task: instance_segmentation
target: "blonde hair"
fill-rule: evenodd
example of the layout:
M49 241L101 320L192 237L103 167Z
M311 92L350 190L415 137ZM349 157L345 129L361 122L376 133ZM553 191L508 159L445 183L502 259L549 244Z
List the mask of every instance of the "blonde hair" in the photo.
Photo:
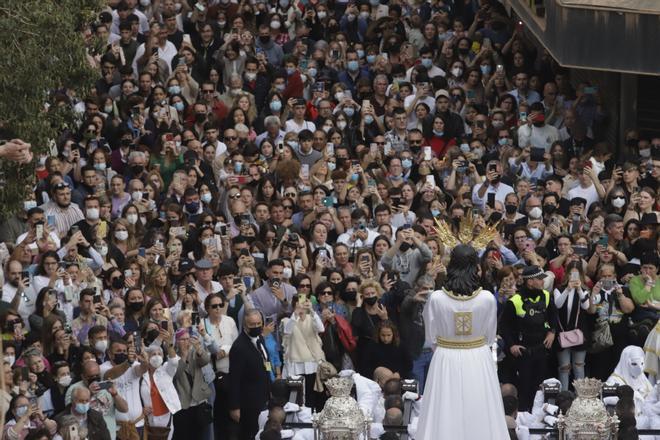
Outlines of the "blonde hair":
M358 287L358 292L362 295L365 289L370 288L374 288L376 291L378 297L381 297L383 293L383 289L379 283L375 280L372 279L361 282L363 283Z

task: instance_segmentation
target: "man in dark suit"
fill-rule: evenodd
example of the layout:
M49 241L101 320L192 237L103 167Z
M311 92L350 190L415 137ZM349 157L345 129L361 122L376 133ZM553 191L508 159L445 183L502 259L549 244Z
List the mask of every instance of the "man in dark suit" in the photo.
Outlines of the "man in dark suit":
M88 438L97 440L110 440L111 437L102 414L96 410L90 408L90 399L91 395L89 389L85 387L78 387L72 392L71 403L59 414L54 418L61 427L64 419L67 415L73 415L79 424L78 429L79 433L81 428L84 424L87 430Z
M261 313L253 308L245 313L243 325L243 331L234 342L229 353L229 399L230 417L238 424L239 440L253 440L258 430L258 417L261 411L266 408L269 392L270 372L272 368L262 335L263 321Z

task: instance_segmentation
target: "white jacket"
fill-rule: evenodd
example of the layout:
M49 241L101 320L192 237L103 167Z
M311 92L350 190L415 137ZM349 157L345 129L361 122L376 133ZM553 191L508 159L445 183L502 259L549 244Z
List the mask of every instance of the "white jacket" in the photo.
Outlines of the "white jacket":
M177 370L180 357L178 356L170 359L155 371L153 375L155 383L165 404L172 415L181 410L181 404L177 393L173 383L173 379ZM151 383L149 372L142 375L140 388L140 392L144 406L152 407L150 391Z

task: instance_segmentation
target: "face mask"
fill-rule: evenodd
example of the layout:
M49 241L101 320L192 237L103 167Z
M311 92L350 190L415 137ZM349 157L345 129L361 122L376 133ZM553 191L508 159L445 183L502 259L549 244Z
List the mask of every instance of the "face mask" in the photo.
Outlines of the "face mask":
M541 208L537 207L533 207L529 212L529 216L532 218L537 219L541 217L542 216L542 212Z
M366 59L369 64L373 64L374 63L376 59L376 55L368 55L367 54Z
M374 297L364 298L363 302L367 305L370 306L371 306L375 305L378 300L378 299L375 295Z
M432 208L431 213L433 217L438 217L440 214L440 210L434 209L433 210Z
M83 415L88 413L90 407L89 403L76 403L75 408L75 410L78 414Z
M176 95L181 93L181 87L178 85L173 85L168 88L168 93L171 95Z
M173 104L174 108L179 112L182 112L184 110L184 106L183 102L180 101Z
M482 65L481 64L480 69L483 75L487 75L490 74L491 70L491 66L489 65Z
M144 302L129 302L128 305L127 304L129 310L133 312L137 312L141 311L144 306Z
M246 72L245 75L246 79L251 82L252 81L256 80L257 74L253 72Z
M281 27L281 23L278 21L271 21L270 25L272 29L279 29Z
M470 49L468 48L458 48L458 50L459 54L463 55L467 55L468 54Z
M295 150L296 149L300 146L299 145L298 141L292 140L290 141L288 141L289 146L293 149Z
M15 363L16 358L15 355L6 355L8 356L4 356L3 360L11 366Z
M99 171L105 171L106 169L106 164L104 163L95 163L94 166L95 169Z
M639 377L642 373L643 369L643 365L641 361L637 361L637 364L631 365L630 368L630 372L632 377L635 378Z
M127 222L132 225L135 225L139 219L139 216L136 214L128 214L126 217Z
M363 49L357 49L356 51L360 59L363 59L365 54ZM367 11L366 13L366 17L363 18L367 18L369 15L369 13ZM363 11L360 15L365 14Z
M407 169L411 168L412 164L412 160L407 158L405 160L404 158L401 162L403 168Z
M97 252L102 256L104 257L107 255L108 251L108 247L106 246L102 246L97 248L96 247Z
M281 8L285 8L288 7L289 3L289 0L279 0L279 4Z
M364 121L366 124L370 124L373 123L374 119L372 115L368 114L369 115L365 115L364 120Z
M70 375L66 375L61 377L58 379L58 384L64 387L68 387L71 383L72 382L72 378Z
M644 158L646 158L650 157L651 154L651 150L649 149L640 149L639 151L639 155Z
M127 240L128 236L128 231L116 231L114 235L116 239L120 241L124 241Z
M23 406L16 407L16 415L18 418L22 417L26 415L28 410L28 406L23 405Z
M226 21L218 21L217 24L220 29L223 29L226 25Z
M135 191L131 193L131 197L134 202L137 202L141 200L142 198L142 192L140 191Z
M34 200L27 200L23 202L23 204L24 210L27 211L37 206L37 202Z
M99 219L100 214L100 210L97 208L90 208L86 210L86 218L93 221Z
M424 58L422 59L421 60L421 65L429 69L432 67L432 60L428 58Z
M272 111L276 112L280 111L282 106L281 101L277 100L273 101L272 100L269 106L271 110Z
M465 154L469 153L471 150L469 144L464 143L460 145L460 151Z
M149 0L140 0L140 5L144 7L148 7L151 3L151 1Z
M611 204L616 208L622 208L625 204L626 203L625 198L621 197L616 197L612 199Z
M508 145L508 139L506 138L502 138L498 140L498 144L501 146L505 146Z
M350 118L351 117L353 117L354 113L354 108L352 107L346 107L343 109L345 114Z
M212 198L212 194L210 193L203 193L200 197L201 201L207 204L211 202Z
M351 72L355 72L359 69L359 65L358 61L354 60L352 60L347 63L347 67Z
M194 201L185 204L186 210L190 213L195 213L198 211L199 207L199 203L198 201Z
M196 113L195 116L195 120L197 124L202 124L206 119L206 114L204 113Z
M461 68L457 67L451 69L451 72L454 77L459 77L462 75L463 71Z
M283 273L283 278L288 279L290 279L292 275L292 269L288 267L284 267L283 270L282 275Z
M336 163L332 162L328 162L327 165L329 171L331 172L335 170L336 168Z
M125 353L118 353L113 357L113 361L116 365L121 364L127 361L128 359L128 355Z
M97 352L104 352L107 350L108 342L107 340L98 340L100 341L96 341L94 347Z
M542 233L540 229L536 228L530 228L529 231L535 241L540 239L542 237Z
M408 250L412 248L412 246L410 243L404 242L402 242L399 248L402 253L404 253Z
M149 360L150 365L154 368L156 369L160 367L163 363L163 357L159 355L154 355L156 356L152 356Z
M111 105L107 106L104 107L104 112L107 114L111 113L113 110L113 106Z
M434 129L433 131L434 135L438 137L442 137L444 135L444 131L440 130L436 130Z
M259 39L262 44L268 44L270 41L270 36L259 36Z
M336 101L341 102L344 97L344 92L342 91L340 91L334 94Z
M366 19L369 18L370 14L368 11L362 11L361 13L360 11L360 16L362 19ZM362 58L362 56L359 57Z
M310 77L315 77L317 74L317 69L312 67L308 69L308 72L307 72Z
M348 14L347 16L347 20L350 22L354 21L356 17L356 16L352 14Z
M556 205L552 204L546 204L548 205L543 205L543 213L546 215L550 215L554 213L556 209Z
M317 17L321 20L323 20L325 17L326 19L327 13L324 11L320 11L317 13Z
M344 130L347 124L345 121L339 121L337 122L337 126L340 130Z
M134 176L137 176L143 173L144 169L145 168L141 165L133 165L132 167L131 165L131 170Z
M261 335L262 333L262 326L258 326L260 327L248 328L247 327L247 332L250 337L255 338Z

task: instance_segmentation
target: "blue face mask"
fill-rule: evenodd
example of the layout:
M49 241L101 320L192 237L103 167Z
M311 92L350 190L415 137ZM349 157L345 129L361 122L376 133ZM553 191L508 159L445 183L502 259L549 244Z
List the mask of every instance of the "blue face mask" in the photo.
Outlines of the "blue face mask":
M407 158L401 161L402 165L403 168L407 169L411 168L412 164L412 160Z
M373 123L374 119L372 115L368 114L369 115L365 115L364 120L364 121L366 124L370 124Z
M183 102L180 101L173 104L174 108L179 112L183 111L184 110L184 106Z
M82 415L87 413L89 411L90 407L89 403L76 403L75 408L75 409L77 413Z
M365 51L361 49L357 49L356 51L358 55L359 58L362 59L363 59L365 54L364 52Z
M421 60L421 65L429 69L432 67L432 60L428 58L424 58L422 59Z
M297 149L299 145L298 141L290 140L292 141L288 141L288 145L293 149Z
M352 107L345 107L344 110L344 112L349 118L353 116L354 114L354 108Z
M378 6L380 3L380 1L378 0L369 0L369 4L372 6Z
M330 172L334 171L336 168L336 163L334 162L327 162L327 167Z
M483 75L487 75L490 74L491 70L491 66L489 65L482 65L481 64L480 69Z
M508 144L508 139L506 138L502 138L498 140L498 142L500 146L504 146Z
M94 166L95 169L99 171L105 171L106 169L106 164L104 163L95 163Z
M282 106L282 105L281 101L277 100L273 101L271 101L270 106L270 108L271 110L276 112L281 110Z
M357 71L359 69L359 65L358 61L354 60L350 60L352 61L348 61L347 66L348 70L349 70L353 72Z
M438 137L442 137L444 135L444 131L435 130L435 128L433 131L434 135Z
M460 147L461 152L468 154L471 150L469 144L461 144Z
M307 74L312 77L316 77L317 73L317 69L312 67L313 68L309 68Z
M180 86L176 85L175 85L168 87L168 93L171 95L181 94L181 89Z
M376 55L368 55L367 54L366 59L369 64L373 64L374 63L376 59Z
M199 201L194 201L185 204L186 210L191 213L195 213L198 211L199 207Z
M290 76L295 72L295 68L286 68L287 75Z
M440 215L440 211L436 209L432 209L431 212L432 216L434 217L438 217Z

